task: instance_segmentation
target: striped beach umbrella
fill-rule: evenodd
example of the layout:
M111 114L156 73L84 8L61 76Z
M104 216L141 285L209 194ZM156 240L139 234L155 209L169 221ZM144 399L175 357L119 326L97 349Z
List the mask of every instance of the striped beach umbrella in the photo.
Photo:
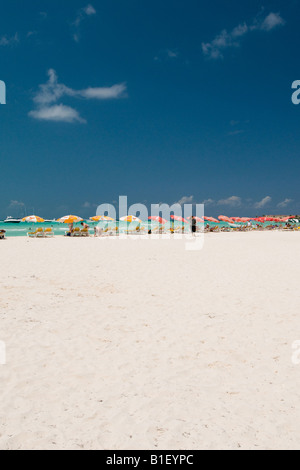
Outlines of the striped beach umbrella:
M234 223L234 220L233 219L226 216L221 215L221 216L218 217L220 221L226 222L229 223Z
M201 218L195 216L193 217L197 222L201 223L204 223L204 220ZM191 220L192 219L192 215L191 217L188 217L188 220Z
M101 215L103 216L98 216L90 217L90 220L98 222L101 221L114 221L114 219L110 217L106 216Z
M35 215L31 215L31 216L24 217L22 220L22 222L37 223L41 223L45 221L44 219Z
M182 217L181 216L171 215L170 218L174 221L182 222L184 223L188 223L188 221Z
M149 219L149 220L157 222L161 224L163 224L167 223L167 220L164 219L158 216L152 216L147 218Z
M220 223L218 220L212 217L209 217L205 216L203 217L205 221L207 221L215 223Z
M74 223L83 221L83 219L77 216L73 215L67 215L63 217L57 220L59 221L56 222L63 223Z
M141 223L142 221L138 218L137 217L132 215L130 215L120 218L120 221L131 223L133 222L137 222Z

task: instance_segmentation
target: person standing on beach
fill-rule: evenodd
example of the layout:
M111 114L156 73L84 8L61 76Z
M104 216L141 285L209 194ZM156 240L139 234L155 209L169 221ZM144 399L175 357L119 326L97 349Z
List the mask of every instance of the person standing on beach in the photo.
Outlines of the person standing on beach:
M72 221L69 225L69 232L67 232L67 236L72 236L73 231L74 229L74 225Z
M193 215L191 218L191 231L193 235L195 235L197 231L197 221L195 217Z

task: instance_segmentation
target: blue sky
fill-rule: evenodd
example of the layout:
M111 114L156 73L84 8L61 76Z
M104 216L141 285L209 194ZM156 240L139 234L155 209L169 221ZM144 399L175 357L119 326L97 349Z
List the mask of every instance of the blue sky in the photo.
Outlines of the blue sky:
M34 212L44 217L59 217L71 212L86 217L94 215L98 204L115 202L120 195L128 195L129 202L164 203L185 202L206 203L206 214L253 215L269 213L300 214L299 178L300 108L292 104L292 82L300 78L298 55L300 44L298 20L300 13L300 1L247 1L153 0L147 3L136 0L101 0L81 1L11 0L1 7L0 24L0 77L7 85L7 105L0 105L0 159L1 183L0 218Z

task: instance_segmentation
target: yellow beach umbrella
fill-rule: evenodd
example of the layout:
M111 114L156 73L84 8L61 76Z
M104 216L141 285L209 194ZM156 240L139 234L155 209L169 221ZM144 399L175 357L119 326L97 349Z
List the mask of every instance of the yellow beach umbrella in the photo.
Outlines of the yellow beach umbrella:
M114 221L114 219L107 216L93 216L95 217L91 217L90 220L98 222L101 221Z
M57 220L59 221L56 222L63 223L68 223L68 224L72 223L81 222L83 219L77 216L73 215L67 215L63 217Z
M124 221L129 223L133 222L137 222L141 223L142 221L138 218L137 217L132 215L128 215L128 216L123 217L119 220Z
M45 221L43 218L33 215L25 217L22 220L22 222L37 223L41 223Z

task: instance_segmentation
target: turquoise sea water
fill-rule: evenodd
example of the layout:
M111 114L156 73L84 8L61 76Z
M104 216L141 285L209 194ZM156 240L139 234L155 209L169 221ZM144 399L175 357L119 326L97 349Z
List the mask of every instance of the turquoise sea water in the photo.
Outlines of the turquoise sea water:
M8 223L0 222L0 230L6 230L6 237L18 237L27 236L27 233L35 231L38 228L52 228L55 236L64 236L66 231L68 231L68 224L64 224L56 222L36 223L29 223L25 222L15 223ZM111 226L113 227L118 226L120 232L129 228L134 230L139 223L135 222L128 224L125 222L100 222L100 223L87 220L86 222L89 226L89 230L90 234L94 234L94 227L99 226L104 229ZM151 228L151 223L146 222L141 224L141 227L145 227L147 229ZM76 223L73 228L78 227L82 228L81 223ZM156 223L152 223L152 227L156 227L159 225ZM166 224L165 227L168 228L172 225L170 224ZM174 228L180 224L178 223L174 223Z
M51 227L56 237L57 236L64 236L66 231L68 230L68 224L62 224L57 222L37 223L36 224L23 222L14 224L15 223L4 223L0 221L0 230L6 230L6 237L21 237L27 236L27 233L35 230L40 227L44 229ZM131 224L127 224L126 222L102 222L98 223L87 220L86 223L90 226L89 230L90 234L94 234L94 227L99 226L104 229L110 226L114 226L117 224L120 232L129 228L133 229L139 224L135 222ZM156 227L159 225L156 223L147 222L140 224L147 229ZM219 224L216 224L209 222L210 227L217 225L220 227L228 227L227 223L223 222ZM163 226L167 229L171 227L171 223L168 223ZM179 222L175 222L174 227L181 225ZM75 226L81 227L80 223L74 224L74 228ZM264 226L271 225L273 223L265 223Z

